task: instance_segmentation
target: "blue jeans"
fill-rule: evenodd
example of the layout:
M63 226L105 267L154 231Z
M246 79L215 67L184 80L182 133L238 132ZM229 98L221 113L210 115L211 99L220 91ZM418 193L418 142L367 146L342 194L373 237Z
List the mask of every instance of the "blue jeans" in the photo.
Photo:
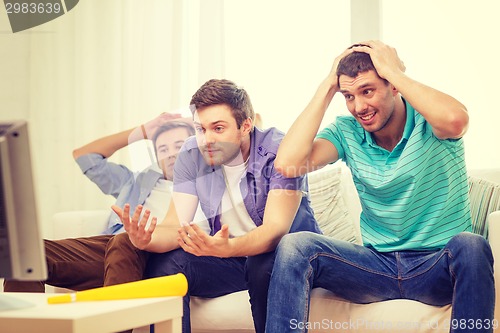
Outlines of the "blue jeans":
M435 251L408 251L381 253L369 248L311 233L304 232L286 235L281 241L276 251L276 257L269 289L266 333L307 332L304 324L308 321L311 289L315 287L322 287L351 302L363 304L394 299L410 299L437 306L452 304L452 317L450 323L450 332L493 332L492 323L494 313L495 297L492 254L488 243L483 237L470 233L461 233L452 238L443 249Z
M203 256L199 257L188 253L181 249L178 249L170 252L158 254L151 254L146 269L145 277L149 278L182 273L186 276L188 283L188 292L183 301L183 310L182 329L183 333L191 333L190 318L190 296L194 296L206 298L213 298L239 291L248 289L256 333L264 332L266 317L267 293L274 260L274 252L267 253L246 258L245 257L222 258Z

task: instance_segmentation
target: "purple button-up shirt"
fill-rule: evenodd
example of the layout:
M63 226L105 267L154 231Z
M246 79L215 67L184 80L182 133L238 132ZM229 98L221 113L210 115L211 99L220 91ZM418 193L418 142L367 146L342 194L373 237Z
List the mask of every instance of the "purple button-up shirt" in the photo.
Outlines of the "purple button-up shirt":
M281 131L274 128L263 130L256 128L250 135L250 154L245 179L240 184L240 188L246 209L253 222L259 227L263 222L264 211L269 191L275 189L285 189L302 191L304 195L294 221L289 232L300 231L311 231L321 233L314 216L310 204L306 177L286 178L274 169L274 161L278 147L284 135ZM210 224L212 234L216 233L220 228L221 201L226 187L224 177L220 166L211 166L206 163L198 148L195 137L190 137L185 142L177 158L174 169L174 192L179 192L194 195L199 198L200 205Z

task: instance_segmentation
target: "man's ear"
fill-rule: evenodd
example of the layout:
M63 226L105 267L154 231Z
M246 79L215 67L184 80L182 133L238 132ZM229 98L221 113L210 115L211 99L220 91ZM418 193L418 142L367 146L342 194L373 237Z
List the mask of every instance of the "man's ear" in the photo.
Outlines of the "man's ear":
M395 86L389 83L390 85L391 91L394 97L395 96L399 93L399 92Z
M251 118L246 118L248 119L245 119L240 128L242 129L243 134L247 134L251 132L253 128L253 123Z

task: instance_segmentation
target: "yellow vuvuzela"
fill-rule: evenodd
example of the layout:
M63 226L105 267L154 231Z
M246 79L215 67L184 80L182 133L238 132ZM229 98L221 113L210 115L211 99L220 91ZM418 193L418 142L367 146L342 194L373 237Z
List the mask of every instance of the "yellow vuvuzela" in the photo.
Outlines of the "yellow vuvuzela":
M188 286L186 277L182 274L178 273L179 274L148 279L132 282L109 286L81 291L73 293L49 297L47 300L49 304L67 303L77 301L117 300L124 299L172 296L184 296L187 292Z

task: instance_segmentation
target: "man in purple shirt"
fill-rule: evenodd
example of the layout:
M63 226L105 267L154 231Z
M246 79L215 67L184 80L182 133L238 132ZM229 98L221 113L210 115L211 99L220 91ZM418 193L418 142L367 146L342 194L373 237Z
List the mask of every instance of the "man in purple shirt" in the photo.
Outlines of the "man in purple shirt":
M145 276L152 277L182 273L187 276L189 287L188 295L184 299L183 333L190 332L189 296L212 298L248 288L256 332L264 332L268 286L274 260L274 250L283 235L290 232L307 230L320 233L307 197L307 182L304 177L285 178L274 169L274 161L283 133L274 128L263 130L254 127L254 112L248 95L245 90L226 80L209 80L193 96L191 102L196 135L185 142L177 158L174 169L174 188L169 209L162 224L156 226L156 216L149 221L150 213L146 210L143 215L140 206L130 217L130 207L113 208L121 217L130 240L138 248L152 253ZM193 220L198 203L206 216L211 230L205 230Z

